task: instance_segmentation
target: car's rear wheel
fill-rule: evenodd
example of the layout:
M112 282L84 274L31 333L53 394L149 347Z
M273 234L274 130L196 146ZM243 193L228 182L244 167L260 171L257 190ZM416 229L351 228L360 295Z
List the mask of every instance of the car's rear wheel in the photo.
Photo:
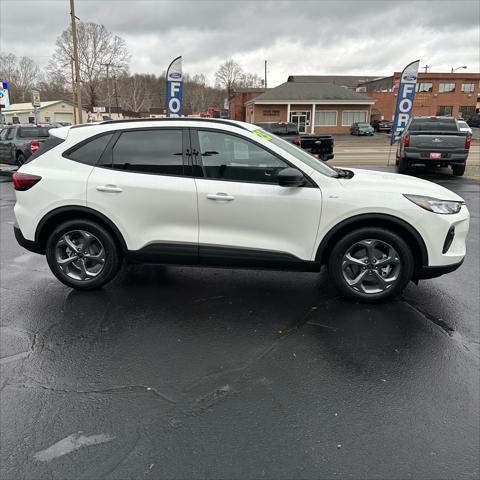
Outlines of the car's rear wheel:
M397 167L398 173L403 174L407 174L409 170L409 165L407 159L404 157L400 156L398 159L398 163Z
M452 165L452 167L453 175L458 176L463 176L465 172L466 165L464 164L462 165Z
M379 301L399 295L412 277L414 269L414 261L412 253L405 241L398 234L383 228L372 227L355 230L337 241L330 254L328 264L328 270L337 288L344 297L359 301Z
M66 285L75 289L86 290L98 288L104 285L116 275L121 265L121 257L119 248L109 231L97 223L87 219L79 219L65 222L56 227L50 235L47 242L46 251L47 261L53 274Z

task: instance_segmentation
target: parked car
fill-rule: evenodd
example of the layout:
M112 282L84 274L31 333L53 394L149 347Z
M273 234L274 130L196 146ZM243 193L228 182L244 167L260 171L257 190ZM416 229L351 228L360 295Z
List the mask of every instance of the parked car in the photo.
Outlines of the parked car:
M435 277L457 269L463 262L470 215L462 198L442 186L417 178L364 170L332 168L296 146L251 124L224 120L165 118L167 119L109 121L87 126L53 129L42 153L26 162L12 177L16 194L14 231L19 244L31 251L45 255L53 274L66 285L81 290L101 287L114 278L124 259L128 262L317 271L325 264L336 287L345 297L362 301L382 300L399 294L410 280Z
M368 135L373 136L374 134L374 129L370 124L362 122L354 122L350 128L350 131L351 135Z
M471 135L472 135L472 130L470 126L468 125L466 121L461 120L457 120L457 122L459 129L461 132L465 132Z
M35 152L39 149L41 144L48 138L50 126L22 125L11 125L3 128L0 133L0 163L15 165L21 165Z
M372 120L371 125L374 129L375 131L380 132L385 132L390 133L392 128L392 122L387 120Z
M399 173L407 173L411 165L439 166L444 167L451 166L454 175L459 176L464 174L471 142L471 135L461 131L457 121L452 117L436 117L420 116L410 120L399 141L396 156L396 162Z
M478 113L476 113L465 122L471 127L480 127L480 112Z
M300 134L298 128L297 124L286 122L262 122L255 124L266 131L276 135L308 151L323 161L327 161L334 158L333 150L334 146L334 138L330 135Z

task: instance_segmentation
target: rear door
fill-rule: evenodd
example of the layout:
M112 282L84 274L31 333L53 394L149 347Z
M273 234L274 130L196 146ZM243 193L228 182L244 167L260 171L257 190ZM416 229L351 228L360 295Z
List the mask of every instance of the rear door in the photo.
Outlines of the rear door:
M151 254L160 262L176 261L189 263L198 259L198 220L195 182L186 161L186 151L190 147L188 130L180 128L166 128L159 128L120 130L114 137L93 170L88 180L87 205L92 208L101 212L114 222L124 236L128 249L143 255Z

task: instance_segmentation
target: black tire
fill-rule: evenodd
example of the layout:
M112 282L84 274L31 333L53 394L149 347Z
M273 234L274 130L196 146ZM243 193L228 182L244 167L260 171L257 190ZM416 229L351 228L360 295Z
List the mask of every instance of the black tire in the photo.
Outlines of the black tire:
M452 165L451 168L452 166L453 175L456 176L463 176L465 172L466 165L464 164L460 165Z
M121 265L122 259L120 248L110 232L101 225L88 219L74 219L65 222L57 226L49 235L46 246L46 255L48 264L52 272L61 282L70 287L80 290L88 290L100 288L115 277ZM66 232L83 231L95 237L100 242L99 245L103 246L104 256L103 266L94 278L88 278L84 280L72 278L60 267L57 261L57 244L62 237Z
M399 295L411 279L414 271L414 259L411 250L403 239L397 234L387 229L378 227L367 227L352 231L336 242L329 256L328 265L328 271L336 287L342 296L352 300L364 302L376 302L385 300ZM360 242L371 240L377 241L382 246L387 245L393 247L396 255L398 254L396 280L392 281L391 285L384 290L380 292L367 293L363 291L359 291L347 283L343 268L345 255ZM374 282L376 279L375 272L363 267L354 267L365 272L367 283L370 277Z
M25 163L26 159L25 155L21 153L17 155L17 163L19 167L23 165Z
M398 159L398 163L397 167L398 173L403 174L407 174L409 170L409 166L408 162L405 157L400 156Z

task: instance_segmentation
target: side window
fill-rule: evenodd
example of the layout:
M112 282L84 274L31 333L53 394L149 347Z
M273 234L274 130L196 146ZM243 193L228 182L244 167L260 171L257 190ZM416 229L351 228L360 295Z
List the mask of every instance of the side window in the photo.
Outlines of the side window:
M96 165L100 157L104 151L113 135L113 133L107 134L97 137L75 149L74 151L68 153L67 157L78 162L89 165Z
M129 131L121 134L113 149L113 168L133 172L176 176L184 174L183 163L182 129L151 129L149 130Z
M7 131L7 128L6 130L5 128L0 131L0 141L1 141L5 140Z
M277 183L277 175L279 171L290 166L279 158L251 142L232 135L208 131L198 131L200 150L204 172L206 178L244 182L267 183Z
M7 129L6 137L6 140L10 140L14 138L15 128L9 128L11 129Z

